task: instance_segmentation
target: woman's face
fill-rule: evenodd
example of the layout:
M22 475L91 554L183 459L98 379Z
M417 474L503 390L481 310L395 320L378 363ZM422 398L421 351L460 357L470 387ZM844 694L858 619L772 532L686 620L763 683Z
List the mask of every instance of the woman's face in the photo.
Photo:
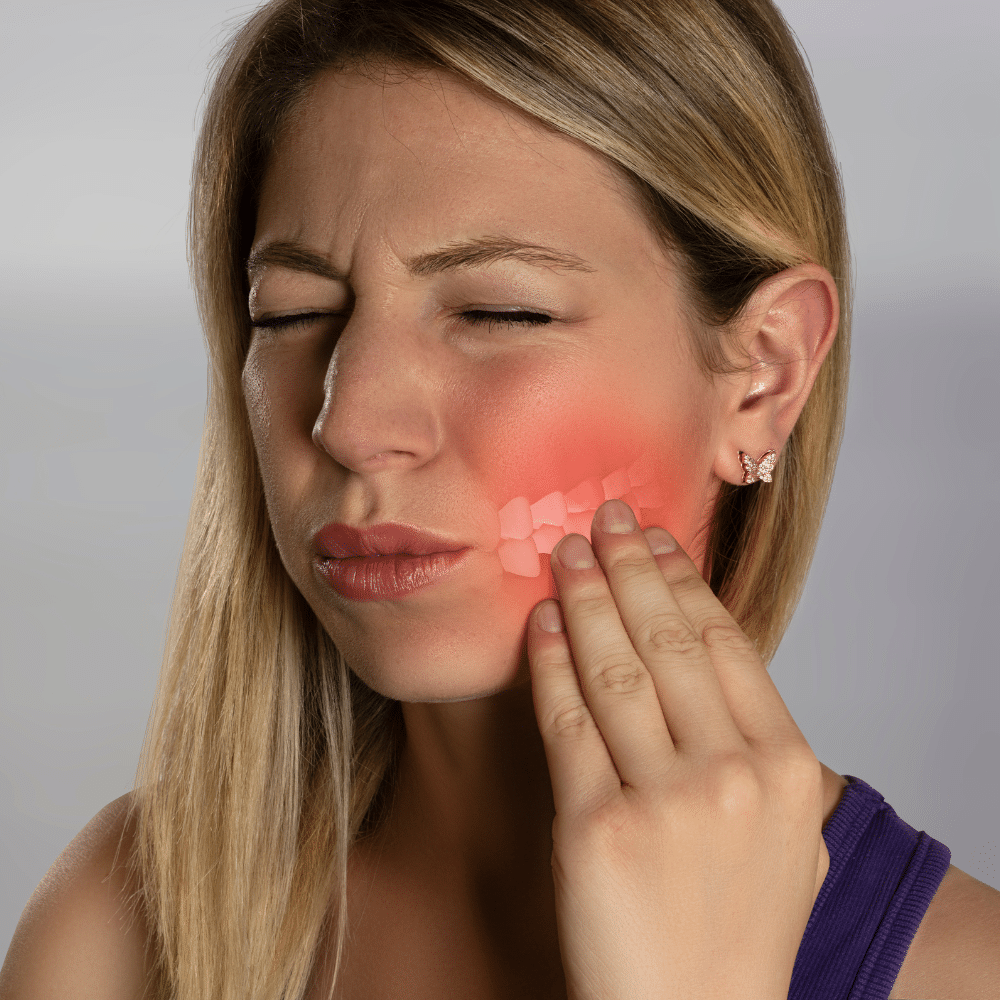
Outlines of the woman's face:
M274 153L263 186L250 265L250 315L256 324L302 315L299 323L255 327L242 379L276 542L286 569L357 674L374 690L401 701L451 701L484 696L528 680L524 640L527 617L538 600L556 594L548 564L553 543L567 530L588 534L593 511L608 496L624 496L644 526L661 523L701 565L708 508L720 483L714 471L720 398L691 353L676 275L613 171L598 154L473 91L449 74L433 72L381 83L353 73L322 75ZM392 556L355 563L327 561L315 536L332 522L361 529L394 522L442 536L463 555L398 564L404 583L432 563L450 570L426 585L400 591L335 589L328 579L377 580Z

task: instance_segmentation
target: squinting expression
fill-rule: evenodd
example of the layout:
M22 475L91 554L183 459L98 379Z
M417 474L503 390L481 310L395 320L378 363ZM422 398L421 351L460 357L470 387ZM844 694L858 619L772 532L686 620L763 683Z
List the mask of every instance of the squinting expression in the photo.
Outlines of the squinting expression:
M275 538L285 567L354 670L372 689L405 702L479 698L528 679L523 637L530 609L543 597L557 596L547 561L554 544L566 531L588 534L594 510L605 498L622 496L643 525L663 524L701 565L707 512L719 482L712 474L718 396L691 354L675 273L614 171L599 154L438 71L381 82L351 73L322 75L271 157L261 196L250 263L252 336L243 385ZM331 521L361 529L390 522L433 533L468 551L440 579L385 599L347 597L331 587L313 538Z

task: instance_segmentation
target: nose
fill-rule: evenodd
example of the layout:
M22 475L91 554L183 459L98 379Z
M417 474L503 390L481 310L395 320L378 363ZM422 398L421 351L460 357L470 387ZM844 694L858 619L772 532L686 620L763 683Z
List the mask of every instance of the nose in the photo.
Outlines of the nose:
M365 311L358 304L338 338L325 373L323 406L313 426L312 441L342 466L360 473L396 468L418 467L428 461L438 450L441 429L440 392L444 380L431 339L421 333L413 319L387 309Z

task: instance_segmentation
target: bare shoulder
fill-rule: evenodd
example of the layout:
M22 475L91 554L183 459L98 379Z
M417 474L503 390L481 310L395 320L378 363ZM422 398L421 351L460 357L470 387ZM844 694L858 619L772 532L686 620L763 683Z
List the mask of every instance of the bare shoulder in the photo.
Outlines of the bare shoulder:
M108 804L92 818L55 861L30 898L18 923L0 974L0 1000L65 1000L70 997L98 996L105 1000L139 1000L143 993L147 968L145 962L146 927L128 904L134 888L124 868L135 830L129 816L131 792Z
M996 1000L1000 995L1000 892L952 865L945 875L916 933L888 1000Z

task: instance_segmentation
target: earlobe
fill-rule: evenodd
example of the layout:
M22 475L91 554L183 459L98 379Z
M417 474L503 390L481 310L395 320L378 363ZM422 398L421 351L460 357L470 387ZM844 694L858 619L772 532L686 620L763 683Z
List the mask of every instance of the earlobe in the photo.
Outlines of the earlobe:
M839 321L839 304L836 286L828 270L815 264L803 264L786 270L767 280L756 290L735 325L740 350L753 362L742 374L727 381L726 425L722 430L714 471L720 478L734 484L768 480L754 470L762 462L771 462L769 452L779 455L808 398L821 365L833 342Z

